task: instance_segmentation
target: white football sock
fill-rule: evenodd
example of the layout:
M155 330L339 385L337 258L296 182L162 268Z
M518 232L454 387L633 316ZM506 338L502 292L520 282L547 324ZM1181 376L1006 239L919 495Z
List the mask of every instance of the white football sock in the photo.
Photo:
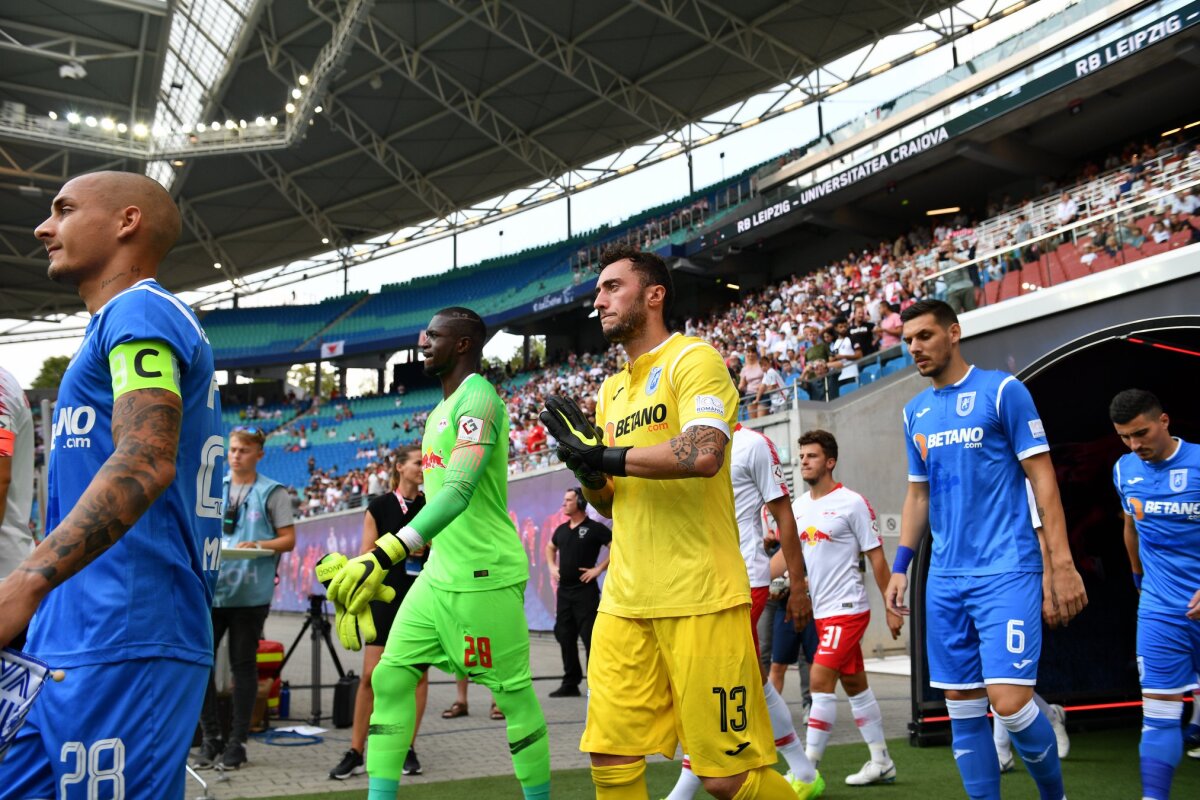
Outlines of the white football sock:
M665 800L692 800L702 784L701 780L691 771L690 760L686 752L683 757L681 772L676 784Z
M806 753L808 758L816 768L825 751L837 716L837 702L836 694L832 693L814 692L812 696L812 703L807 734L807 744Z
M864 740L868 745L872 755L872 760L881 765L888 765L891 761L887 750L882 723L881 711L872 689L868 688L862 692L849 698L850 704L855 721Z
M770 717L776 750L783 755L793 776L805 783L811 783L815 778L816 771L806 754L795 729L791 714L784 700L768 680L763 687L767 708Z

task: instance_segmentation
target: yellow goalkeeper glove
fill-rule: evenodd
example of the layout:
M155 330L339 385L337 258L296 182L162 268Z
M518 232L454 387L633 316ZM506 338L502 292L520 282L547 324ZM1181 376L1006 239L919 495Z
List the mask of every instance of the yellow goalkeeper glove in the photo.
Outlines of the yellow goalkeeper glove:
M328 585L327 592L330 599L342 605L352 614L358 614L367 608L370 601L375 599L389 570L396 564L402 564L411 550L401 537L408 537L423 544L419 536L406 527L400 534L387 533L377 539L375 548L370 552L351 559L337 572Z
M365 644L373 642L378 637L370 605L356 614L350 613L340 602L333 601L335 613L335 626L339 639L348 650L357 651ZM345 556L339 553L331 553L323 557L316 566L317 579L328 589L330 583L349 562ZM385 585L381 585L372 599L391 603L395 598L396 594L394 589Z

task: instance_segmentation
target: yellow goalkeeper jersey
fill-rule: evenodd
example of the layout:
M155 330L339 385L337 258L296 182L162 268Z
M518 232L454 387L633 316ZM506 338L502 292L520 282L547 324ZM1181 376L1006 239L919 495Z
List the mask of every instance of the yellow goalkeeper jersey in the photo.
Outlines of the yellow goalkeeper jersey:
M740 553L730 473L731 443L719 472L715 477L660 480L631 477L614 477L613 532L610 564L599 610L618 616L641 618L685 616L709 613L750 602L747 572ZM738 395L721 357L713 347L700 339L675 334L604 381L597 402L597 421L605 433L606 445L644 447L666 442L695 425L712 426L731 438L737 415Z

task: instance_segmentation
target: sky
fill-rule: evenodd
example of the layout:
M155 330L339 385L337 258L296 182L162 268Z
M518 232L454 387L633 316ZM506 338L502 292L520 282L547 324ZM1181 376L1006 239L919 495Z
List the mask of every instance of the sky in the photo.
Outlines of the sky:
M680 155L575 194L572 200L572 222L576 232L625 219L643 210L688 195L687 159ZM816 105L782 115L693 150L694 183L697 188L708 186L817 137ZM465 265L567 238L566 200L559 200L465 232L458 235L458 264ZM951 68L951 48L943 46L926 55L849 88L823 101L826 130L858 117ZM448 237L350 269L350 291L378 291L381 286L447 270L453 266L453 245ZM0 365L12 372L23 387L29 387L46 357L73 354L82 337L77 335L15 344L0 344ZM966 60L1041 19L1071 4L1071 0L1042 0L959 41L959 60ZM339 272L264 292L242 301L242 306L313 302L342 293L343 275ZM914 33L889 37L872 56L882 61L911 51L929 39L927 34ZM485 356L507 358L520 345L520 337L500 332L489 343ZM85 319L75 316L59 326L28 326L22 330L44 330L48 336L62 336L65 328L82 328ZM1007 4L970 0L982 14ZM9 331L18 321L0 319L0 331ZM196 300L185 292L181 296L190 303Z

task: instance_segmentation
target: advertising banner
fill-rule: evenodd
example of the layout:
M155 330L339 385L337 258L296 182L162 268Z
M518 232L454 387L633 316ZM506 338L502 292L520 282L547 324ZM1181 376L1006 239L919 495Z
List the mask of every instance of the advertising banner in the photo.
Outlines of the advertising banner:
M566 468L515 478L509 481L509 511L530 564L530 577L526 588L525 609L530 631L553 631L555 616L555 591L544 555L544 550L556 527L566 521L561 506L565 492L576 484L574 477ZM352 556L360 551L363 510L314 517L296 522L296 549L281 556L278 571L278 582L272 606L275 611L307 612L309 594L324 594L324 589L314 578L314 567L325 553L336 551ZM589 514L607 525L610 521L601 519L589 508Z

